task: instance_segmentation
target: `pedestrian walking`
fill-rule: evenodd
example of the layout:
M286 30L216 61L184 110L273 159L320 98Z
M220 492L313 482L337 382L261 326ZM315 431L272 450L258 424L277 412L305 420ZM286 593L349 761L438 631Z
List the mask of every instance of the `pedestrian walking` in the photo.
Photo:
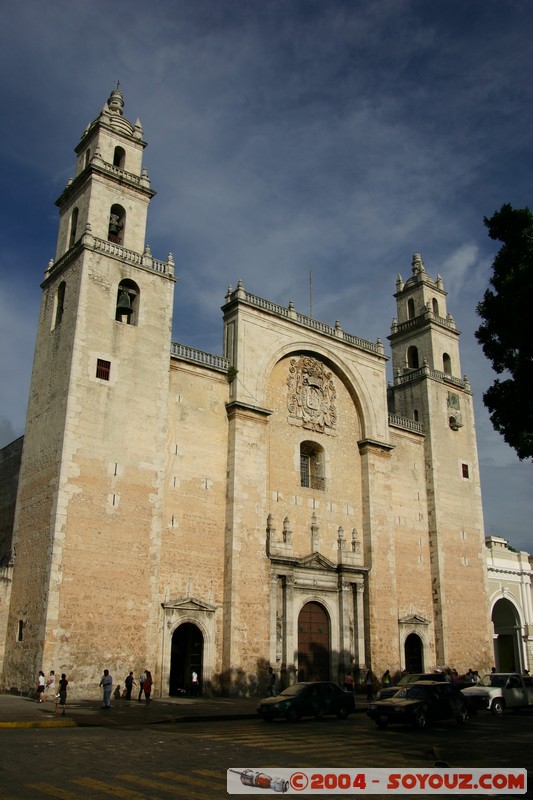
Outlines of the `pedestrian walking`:
M110 704L110 700L112 689L112 685L113 681L108 669L104 669L103 675L99 685L103 689L102 709L108 709L112 706Z
M132 671L130 671L124 682L125 686L125 700L131 700L131 697L133 686L137 684L134 680L134 676Z
M48 678L46 682L46 693L43 699L47 700L50 693L52 699L55 699L56 691L56 684L55 671L51 670Z
M44 699L45 684L46 682L44 671L39 671L37 690L37 702L42 703Z
M275 696L275 689L276 677L273 669L270 665L268 668L268 677L267 696Z
M368 702L371 702L373 698L373 682L372 673L369 669L366 674L366 697Z
M144 682L146 678L146 667L140 675L139 680L139 687L138 702L140 702L144 689Z
M151 694L153 682L150 670L146 670L145 673L144 687L144 692L146 701L146 705L149 705L151 700Z
M192 683L191 688L191 695L194 696L199 696L200 691L199 688L199 684L198 675L195 670L194 672L193 670L191 678Z
M65 673L62 673L61 678L59 682L59 693L56 699L56 703L55 708L54 715L57 713L58 705L62 705L62 715L65 716L65 710L67 698L67 691L68 681Z

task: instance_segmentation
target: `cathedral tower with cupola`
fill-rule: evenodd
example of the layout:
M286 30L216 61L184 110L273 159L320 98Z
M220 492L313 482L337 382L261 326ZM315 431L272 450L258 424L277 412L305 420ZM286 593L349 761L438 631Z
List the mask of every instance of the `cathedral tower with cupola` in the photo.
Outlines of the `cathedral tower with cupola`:
M389 338L392 351L393 385L389 387L389 410L420 425L424 438L428 525L435 627L435 645L438 664L458 663L465 651L456 627L485 633L475 638L480 651L470 653L473 663L481 663L487 656L486 643L490 638L484 598L480 601L480 591L483 586L482 598L486 597L486 574L484 557L484 531L472 390L467 377L461 375L459 344L460 332L446 306L446 293L441 275L434 280L427 274L420 254L414 254L412 262L412 274L406 282L399 275L396 282L397 317L393 321Z
M165 454L174 276L172 255L165 261L154 260L145 239L148 206L155 193L141 161L145 145L139 120L133 125L123 115L123 95L116 87L98 117L85 130L77 147L76 172L57 201L60 215L56 254L45 271L19 484L14 535L14 570L8 629L19 633L7 639L4 668L6 686L30 682L44 665L81 664L81 681L95 654L109 654L109 667L128 662L128 652L145 653L150 646L151 595L157 578ZM114 626L100 624L116 608L121 608ZM80 620L85 620L86 631L76 630Z

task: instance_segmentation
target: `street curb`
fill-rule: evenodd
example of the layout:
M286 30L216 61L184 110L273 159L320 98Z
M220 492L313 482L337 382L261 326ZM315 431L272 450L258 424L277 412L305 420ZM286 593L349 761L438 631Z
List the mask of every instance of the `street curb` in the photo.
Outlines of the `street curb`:
M0 722L0 729L7 728L13 729L16 728L51 728L72 727L76 727L77 723L73 720L67 719L69 720L44 720L22 721Z

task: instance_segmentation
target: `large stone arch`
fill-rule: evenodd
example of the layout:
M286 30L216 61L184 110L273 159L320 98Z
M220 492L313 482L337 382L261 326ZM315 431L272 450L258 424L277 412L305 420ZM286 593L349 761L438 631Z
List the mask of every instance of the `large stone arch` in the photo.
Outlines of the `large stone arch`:
M494 659L497 671L508 672L516 671L520 672L524 669L525 663L522 638L522 628L521 609L510 594L500 593L493 601L491 605L491 620L493 627Z
M350 366L344 360L339 357L339 353L318 343L310 347L310 341L294 341L280 346L274 350L265 352L256 372L256 381L255 394L256 398L267 398L270 378L275 366L284 359L303 355L315 358L323 362L342 383L348 391L361 423L361 439L380 439L389 433L385 430L381 430L380 421L376 412L379 405L366 380L358 371L354 365Z

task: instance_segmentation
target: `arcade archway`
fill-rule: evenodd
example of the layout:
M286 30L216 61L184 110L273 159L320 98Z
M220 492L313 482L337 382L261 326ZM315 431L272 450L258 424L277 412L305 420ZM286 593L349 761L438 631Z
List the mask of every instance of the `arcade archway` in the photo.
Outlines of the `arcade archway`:
M492 621L494 629L494 648L495 664L498 671L505 672L522 671L520 648L521 644L520 639L520 621L517 610L513 603L504 597L495 602L492 613Z

